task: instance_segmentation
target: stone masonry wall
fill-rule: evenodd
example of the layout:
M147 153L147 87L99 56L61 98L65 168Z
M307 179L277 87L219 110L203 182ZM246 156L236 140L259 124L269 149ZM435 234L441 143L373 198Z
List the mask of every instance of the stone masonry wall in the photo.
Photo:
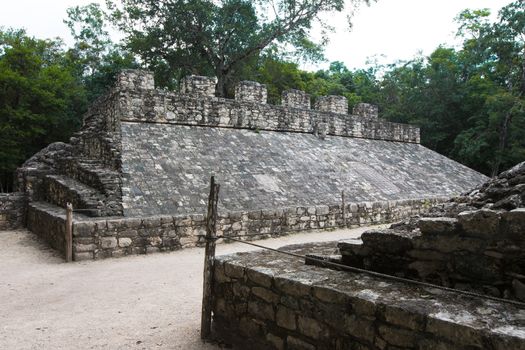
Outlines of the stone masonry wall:
M265 250L224 256L216 258L213 275L213 329L218 339L241 349L287 350L402 349L468 349L472 350L491 349L525 349L525 325L520 307L493 301L468 297L445 291L420 287L344 271L336 271L307 265L300 259ZM302 255L314 252L333 253L334 242L284 247L280 250Z
M23 227L25 225L25 221L27 205L27 197L24 193L20 192L16 192L12 193L0 193L0 231L2 230L15 229Z
M74 247L74 260L97 259L134 254L146 254L196 246L203 242L205 231L205 219L203 214L179 216L164 215L160 216L113 218L98 219L76 216L73 225ZM382 202L348 203L345 209L346 222L343 222L341 207L337 205L329 206L303 207L245 212L228 212L220 213L217 234L221 236L243 236L250 240L272 237L304 230L337 228L379 224L395 221L413 215L425 212L431 205L445 199L436 198L432 200L411 200ZM63 244L64 210L42 203L34 203L31 207L28 226L48 241L55 247Z
M27 218L27 228L45 241L54 249L63 254L65 254L65 228L66 216L65 209L63 209L40 202L33 202L28 205Z
M367 117L363 117L347 114L348 108L346 98L339 96L328 96L318 103L319 111L305 108L307 104L304 96L299 103L297 97L281 106L266 105L266 89L263 85L253 82L243 82L237 87L235 100L214 97L210 96L211 83L208 79L192 90L185 87L188 83L185 79L181 93L151 89L151 84L145 84L139 88L129 89L125 86L120 88L119 109L121 121L162 123L256 129L265 130L302 132L313 133L317 131L319 123L327 123L329 135L333 135L416 143L420 143L419 128L404 124L391 123ZM189 81L197 81L195 76ZM189 92L196 91L195 95Z

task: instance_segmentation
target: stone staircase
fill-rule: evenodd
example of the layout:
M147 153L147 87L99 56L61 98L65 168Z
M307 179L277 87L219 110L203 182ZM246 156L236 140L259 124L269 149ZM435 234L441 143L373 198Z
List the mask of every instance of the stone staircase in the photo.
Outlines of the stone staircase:
M63 208L65 207L67 202L71 202L75 209L84 209L86 215L93 216L100 216L107 211L104 202L105 196L97 190L72 178L62 175L45 175L43 182L43 196L45 201Z

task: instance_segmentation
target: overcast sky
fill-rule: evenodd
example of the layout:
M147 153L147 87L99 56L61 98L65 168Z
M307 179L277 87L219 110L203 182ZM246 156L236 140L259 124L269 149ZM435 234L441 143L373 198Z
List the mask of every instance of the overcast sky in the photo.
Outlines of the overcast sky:
M454 35L457 27L453 19L462 9L490 8L495 15L501 7L511 2L511 0L380 0L369 7L362 7L353 19L354 29L348 32L344 16L335 16L330 18L331 24L336 28L336 32L330 36L331 42L325 51L328 61L343 61L349 68L363 68L370 57L378 57L381 63L389 63L399 59L404 60L410 59L419 52L428 55L440 44L454 45ZM25 28L29 34L40 38L61 37L68 43L72 43L67 27L62 23L68 7L96 2L103 3L103 0L2 0L0 15L0 26L6 27ZM328 64L322 64L323 69Z

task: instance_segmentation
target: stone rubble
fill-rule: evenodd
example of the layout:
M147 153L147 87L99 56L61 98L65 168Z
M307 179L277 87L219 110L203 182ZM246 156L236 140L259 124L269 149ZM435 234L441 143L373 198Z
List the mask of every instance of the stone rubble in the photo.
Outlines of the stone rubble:
M497 297L525 300L525 203L525 161L473 190L448 202L434 206L430 211L430 217L414 217L399 223L393 224L389 229L368 231L362 235L362 244L340 243L339 247L343 262L349 265L424 281L459 289L478 292Z

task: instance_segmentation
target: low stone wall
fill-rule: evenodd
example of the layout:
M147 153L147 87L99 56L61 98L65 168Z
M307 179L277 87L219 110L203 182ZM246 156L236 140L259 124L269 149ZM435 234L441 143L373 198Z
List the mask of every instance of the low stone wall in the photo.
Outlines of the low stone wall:
M92 218L76 214L73 225L73 251L75 260L98 259L135 254L146 254L163 251L168 251L197 246L204 242L202 237L205 233L205 219L203 214L187 215L171 215L140 217L126 217ZM343 222L341 206L297 207L273 210L261 210L246 212L219 213L218 229L217 234L221 236L241 236L248 240L262 239L300 231L316 229L331 229L388 223L426 212L431 205L446 200L443 198L381 202L348 203L345 208L346 222ZM63 244L65 214L63 209L42 202L31 204L28 227L61 251Z
M27 196L20 192L15 192L11 193L0 193L0 230L4 230L22 228L25 224L26 213L27 205Z
M434 199L381 202L351 203L346 206L346 225L342 219L341 206L296 207L283 209L242 212L220 213L217 234L221 236L241 236L251 240L267 238L304 230L321 229L330 229L387 223L424 212L433 204L445 199ZM196 246L204 242L202 237L205 233L205 219L203 214L178 216L154 216L139 218L111 218L104 220L94 220L76 221L73 228L74 242L74 260L97 259L134 254L144 254Z
M53 248L61 253L65 254L65 228L66 214L64 209L41 202L33 202L28 205L27 220L27 228L48 243Z
M344 349L525 349L525 326L522 315L523 311L518 306L482 299L476 299L454 293L375 278L365 275L327 269L307 265L300 259L269 251L260 251L219 257L215 261L213 279L213 330L219 339L243 349L299 349L303 350ZM334 252L335 242L329 244L311 244L281 248L297 254L320 253L329 254Z

